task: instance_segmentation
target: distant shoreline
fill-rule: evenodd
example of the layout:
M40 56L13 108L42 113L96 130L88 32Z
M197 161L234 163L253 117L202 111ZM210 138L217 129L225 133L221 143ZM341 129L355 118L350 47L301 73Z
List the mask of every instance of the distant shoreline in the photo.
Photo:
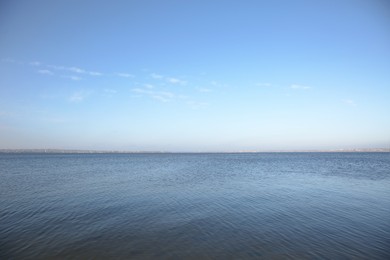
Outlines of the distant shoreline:
M280 150L246 151L211 151L207 152L207 151L202 152L202 151L197 152L185 151L179 152L181 151L130 151L108 150L82 150L60 149L0 149L0 153L34 153L61 154L226 154L249 153L340 153L379 152L390 152L390 149L384 148L363 148L361 149L340 149L318 150Z

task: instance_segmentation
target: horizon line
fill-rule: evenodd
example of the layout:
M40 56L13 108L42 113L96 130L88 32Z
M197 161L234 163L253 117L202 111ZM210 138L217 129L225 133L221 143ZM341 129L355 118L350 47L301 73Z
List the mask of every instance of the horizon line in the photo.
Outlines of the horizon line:
M70 154L74 153L85 154L101 154L105 153L130 154L140 154L144 153L153 154L170 154L187 153L191 154L222 153L287 153L300 152L304 153L317 152L364 152L390 152L390 148L358 148L324 149L294 149L254 150L242 150L220 151L172 151L144 150L117 150L81 149L61 149L51 148L47 149L43 148L24 148L10 149L6 148L4 149L0 149L0 153L63 153Z

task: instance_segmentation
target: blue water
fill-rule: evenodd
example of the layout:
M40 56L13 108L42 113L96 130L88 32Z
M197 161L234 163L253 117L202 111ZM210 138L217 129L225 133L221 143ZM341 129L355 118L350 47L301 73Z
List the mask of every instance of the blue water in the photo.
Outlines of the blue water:
M271 259L390 259L390 153L260 153L256 154L0 154L0 259L39 259L56 258L85 259L130 259Z

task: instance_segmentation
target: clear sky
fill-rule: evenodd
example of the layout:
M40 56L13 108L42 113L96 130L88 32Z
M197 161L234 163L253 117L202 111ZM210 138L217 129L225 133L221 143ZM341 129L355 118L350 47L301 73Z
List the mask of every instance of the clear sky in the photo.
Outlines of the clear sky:
M206 0L187 1L131 0L127 1L51 0L24 1L10 0L0 2L0 148L35 148L185 151L214 151L359 148L388 147L390 143L390 2L383 0L320 0L230 1Z

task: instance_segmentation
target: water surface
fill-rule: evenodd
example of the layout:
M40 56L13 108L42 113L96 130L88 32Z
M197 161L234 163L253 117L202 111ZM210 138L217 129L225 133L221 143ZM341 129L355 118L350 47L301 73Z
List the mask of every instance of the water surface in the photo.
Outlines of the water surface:
M146 259L150 258L169 259L256 259L260 258L283 259L390 259L390 153L256 153L252 154L0 154L0 259L87 258Z

